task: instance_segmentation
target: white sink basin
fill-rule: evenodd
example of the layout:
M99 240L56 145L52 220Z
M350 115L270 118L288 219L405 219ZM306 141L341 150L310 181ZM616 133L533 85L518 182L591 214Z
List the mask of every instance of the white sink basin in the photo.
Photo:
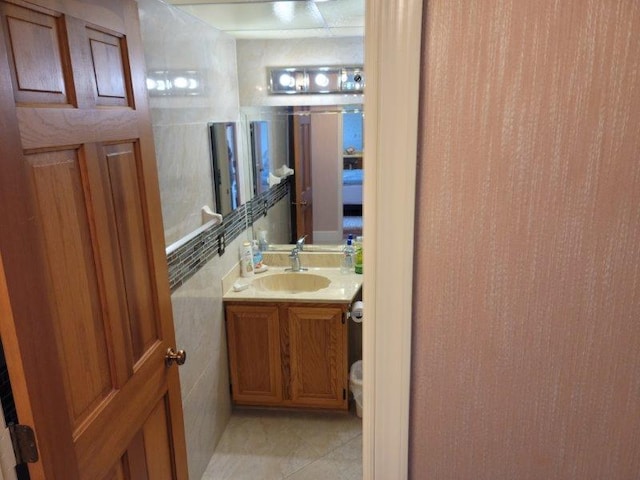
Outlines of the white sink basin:
M256 278L252 283L253 287L259 290L263 290L277 292L295 293L302 292L314 292L320 290L329 286L331 282L330 279L324 276L310 273L286 272L288 273L279 273L260 278Z

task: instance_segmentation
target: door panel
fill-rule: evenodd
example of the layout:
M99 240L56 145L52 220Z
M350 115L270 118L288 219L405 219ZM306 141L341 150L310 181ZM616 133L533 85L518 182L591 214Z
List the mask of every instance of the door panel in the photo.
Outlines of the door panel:
M173 479L172 470L170 444L170 436L166 420L168 413L165 397L158 402L156 407L143 427L144 444L148 470L147 474L148 478L161 480L165 479L169 480Z
M9 58L12 65L11 71L16 102L26 103L71 104L67 91L67 85L71 84L69 72L62 66L68 64L69 53L65 48L65 43L60 41L64 36L64 30L61 26L60 17L13 5L5 5L6 19L5 41L13 53Z
M296 230L295 234L297 239L306 235L306 243L312 243L313 239L313 198L311 160L311 120L309 115L293 115L294 131L294 147L295 195L294 206ZM295 111L300 112L300 108Z
M186 453L177 367L166 368L164 360L167 349L175 346L154 153L144 83L144 70L135 1L81 2L74 0L42 0L39 5L0 3L1 36L0 67L0 156L0 245L6 280L2 309L13 313L0 319L0 334L7 339L10 377L25 379L16 399L19 417L33 420L42 461L29 466L32 478L97 479L187 479Z
M38 217L41 221L45 248L48 288L56 301L51 307L56 317L56 339L65 371L64 381L70 417L76 427L108 395L113 386L107 349L106 325L107 319L102 306L99 282L91 248L91 233L87 214L77 149L24 155L29 165L33 186L32 196L38 201Z
M123 46L121 45L122 39L117 36L101 32L91 28L86 28L89 41L96 91L96 105L116 105L125 106L129 105L128 96L128 91L129 80L123 67L123 60L122 56Z
M153 300L153 289L152 280L148 274L150 267L147 250L147 242L145 231L144 213L138 181L137 149L134 143L115 144L102 147L105 186L110 198L115 216L115 228L122 261L122 276L126 292L135 292L135 296L127 293L128 327L130 331L134 363L138 361L158 338L158 326L155 321L157 308Z

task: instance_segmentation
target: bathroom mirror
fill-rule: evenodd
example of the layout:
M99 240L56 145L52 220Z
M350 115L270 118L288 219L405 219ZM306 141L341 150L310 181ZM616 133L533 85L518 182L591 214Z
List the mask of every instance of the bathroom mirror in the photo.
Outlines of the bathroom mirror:
M211 147L213 187L217 211L224 216L239 207L241 203L240 186L240 163L238 159L238 153L235 124L228 122L210 123L209 128Z
M250 142L252 163L253 183L253 195L258 195L268 190L269 186L268 179L269 179L270 159L269 127L267 121L253 121L249 123L250 137Z
M269 174L275 175L283 166L290 166L289 159L289 131L288 123L289 109L282 107L263 108L245 107L241 109L240 130L242 130L240 143L245 142L248 157L246 163L250 165L246 170L252 177L246 181L252 186L251 191L253 197L269 190Z
M362 105L312 107L304 113L296 112L291 108L275 107L245 108L244 114L251 133L254 193L259 194L264 188L269 175L259 168L266 168L263 157L269 156L270 168L269 172L277 175L279 166L286 165L295 170L295 163L293 151L293 119L295 115L304 115L310 118L311 144L311 172L313 187L313 238L306 241L320 247L342 244L345 237L351 233L354 237L362 235L362 207L364 168L363 143L363 112ZM265 139L270 148L265 149ZM298 237L293 233L292 242Z

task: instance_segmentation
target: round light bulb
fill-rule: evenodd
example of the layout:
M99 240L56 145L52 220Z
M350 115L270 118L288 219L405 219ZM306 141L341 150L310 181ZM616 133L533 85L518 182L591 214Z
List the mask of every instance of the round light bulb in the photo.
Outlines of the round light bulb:
M327 87L329 83L329 79L328 76L322 73L317 73L314 80L316 84L317 85L321 87Z
M182 76L181 76L174 78L173 85L177 88L182 88L180 89L187 88L189 84L189 83L188 79Z

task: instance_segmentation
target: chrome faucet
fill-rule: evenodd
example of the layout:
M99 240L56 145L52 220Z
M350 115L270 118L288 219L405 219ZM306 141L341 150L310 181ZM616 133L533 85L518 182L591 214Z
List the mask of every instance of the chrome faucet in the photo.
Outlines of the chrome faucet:
M304 250L305 240L307 236L308 235L304 235L298 239L296 243L296 247L299 251L303 251Z
M296 272L306 271L307 269L302 267L300 262L299 253L299 249L296 247L294 247L289 255L291 266L290 268L286 268L285 271L289 271Z

